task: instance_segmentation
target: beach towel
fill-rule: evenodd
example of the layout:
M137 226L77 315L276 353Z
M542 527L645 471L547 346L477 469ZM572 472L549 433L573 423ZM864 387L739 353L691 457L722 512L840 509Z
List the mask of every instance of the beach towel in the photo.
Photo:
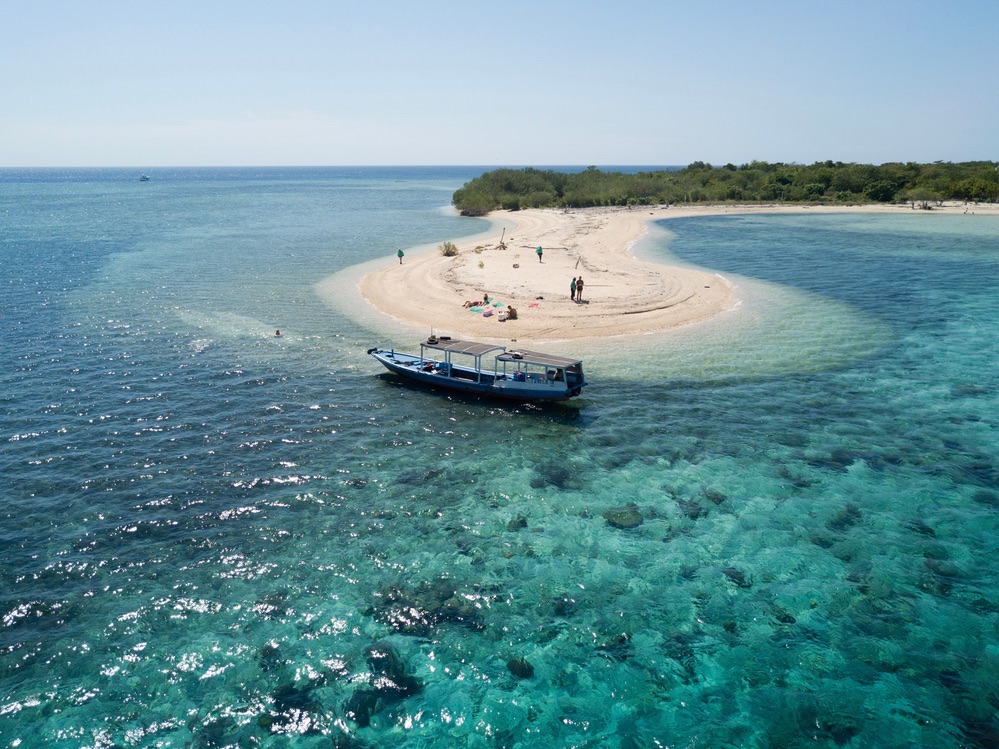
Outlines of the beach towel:
M492 308L488 308L482 311L482 315L485 317L489 317L493 314L493 310Z

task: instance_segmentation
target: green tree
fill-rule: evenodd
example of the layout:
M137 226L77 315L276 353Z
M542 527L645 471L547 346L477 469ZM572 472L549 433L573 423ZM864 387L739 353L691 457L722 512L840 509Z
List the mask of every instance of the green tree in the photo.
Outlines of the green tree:
M826 189L825 185L821 183L809 183L804 186L804 190L806 195L809 200L817 200L822 198L825 193Z
M913 208L919 208L925 210L930 210L934 204L938 204L942 201L942 197L938 192L926 187L917 187L904 192L901 196L904 200L911 203Z
M956 184L953 189L954 196L959 199L976 201L993 202L999 200L999 183L995 182L991 182L979 177L963 179Z
M895 184L886 180L879 180L868 185L864 192L865 196L871 200L877 202L891 202L895 197L897 190Z

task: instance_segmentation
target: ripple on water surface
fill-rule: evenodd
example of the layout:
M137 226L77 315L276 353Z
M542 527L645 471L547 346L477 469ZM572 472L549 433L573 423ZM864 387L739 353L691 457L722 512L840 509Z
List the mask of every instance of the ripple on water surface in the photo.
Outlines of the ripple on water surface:
M0 734L5 745L29 746L36 735L57 746L225 746L354 745L579 746L592 745L989 746L996 729L996 548L999 486L995 431L999 392L978 344L994 337L995 301L971 288L942 292L928 281L898 297L845 299L771 278L737 280L747 300L736 317L673 334L666 357L641 340L585 353L593 385L582 399L551 408L513 408L404 387L363 360L365 331L346 324L331 338L305 315L298 333L280 341L247 334L267 312L149 314L121 327L106 289L81 295L87 322L63 328L59 345L24 351L2 375L22 396L4 395L3 468L12 491L4 512L0 598Z

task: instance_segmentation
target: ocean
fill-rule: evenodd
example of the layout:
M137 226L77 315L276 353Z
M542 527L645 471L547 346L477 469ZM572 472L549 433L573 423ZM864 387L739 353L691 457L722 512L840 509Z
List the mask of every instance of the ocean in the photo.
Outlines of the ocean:
M357 301L352 279L406 251L485 231L488 221L458 217L449 207L451 193L483 168L152 169L143 183L136 169L0 170L0 747L995 747L999 741L999 218L973 215L733 215L663 221L635 250L643 257L707 268L731 278L744 302L710 322L661 335L561 345L586 357L588 389L568 403L529 408L442 394L400 383L364 353L375 344L405 348L425 333L383 321Z

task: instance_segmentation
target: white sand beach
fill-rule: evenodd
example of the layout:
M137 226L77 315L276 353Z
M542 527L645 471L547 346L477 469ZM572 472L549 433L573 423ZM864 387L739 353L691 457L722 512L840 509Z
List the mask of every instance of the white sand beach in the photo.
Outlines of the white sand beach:
M536 342L654 333L708 319L738 305L738 290L719 273L643 261L632 256L632 246L646 234L648 222L661 219L740 213L824 213L863 212L914 213L910 207L878 205L857 207L743 206L715 206L576 209L538 209L494 212L488 216L509 227L490 236L456 241L459 254L450 258L437 251L402 259L386 258L385 267L368 274L359 283L362 296L382 312L425 331L462 338ZM933 209L930 213L998 213L998 206L968 206L956 203ZM581 276L585 283L581 302L570 299L570 281ZM463 306L466 301L481 300L487 292L491 304L473 311ZM517 320L501 321L499 313L511 305L517 310ZM540 263L535 249L543 247ZM483 309L492 309L492 315L483 316Z

